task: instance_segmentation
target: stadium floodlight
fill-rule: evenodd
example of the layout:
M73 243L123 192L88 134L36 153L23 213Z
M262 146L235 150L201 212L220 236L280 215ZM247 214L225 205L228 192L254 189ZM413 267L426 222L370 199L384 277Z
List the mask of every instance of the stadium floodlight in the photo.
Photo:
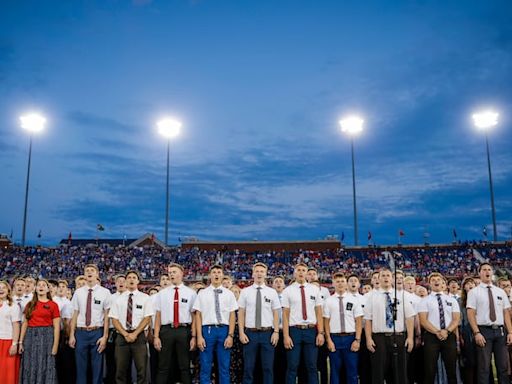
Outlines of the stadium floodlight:
M169 204L170 200L169 193L169 184L170 162L170 140L174 138L179 135L181 129L182 123L174 118L167 117L163 118L157 122L157 127L159 132L163 137L167 138L167 163L166 186L166 201L165 224L165 244L168 245L169 212Z
M496 216L494 198L494 193L492 175L491 167L490 152L488 138L488 132L490 129L498 124L498 120L499 114L496 112L491 110L482 111L474 114L472 116L475 127L485 133L486 150L487 158L488 172L490 193L491 207L492 218L493 226L493 241L496 242L497 240L497 233Z
M32 137L34 133L39 133L43 131L45 127L46 121L45 117L37 113L30 113L19 117L20 123L21 128L26 130L30 133L29 142L28 164L27 167L26 188L25 190L24 213L23 217L22 240L21 245L24 246L26 238L26 225L27 219L28 201L30 178L31 161L32 143Z
M354 116L349 116L339 120L339 122L342 132L343 132L350 135L356 135L362 132L363 128L364 120L358 116L352 115Z
M157 124L158 130L161 135L169 139L173 138L179 135L181 129L182 123L172 118L164 118L157 122Z
M339 124L342 132L350 136L351 142L352 173L353 199L354 230L354 242L357 247L358 244L358 223L357 214L356 193L355 170L354 142L354 137L361 133L363 129L364 120L358 116L352 115L353 116L348 116L339 120Z
M498 121L499 114L490 110L486 110L488 111L483 111L472 115L475 127L482 130L487 130L497 125Z

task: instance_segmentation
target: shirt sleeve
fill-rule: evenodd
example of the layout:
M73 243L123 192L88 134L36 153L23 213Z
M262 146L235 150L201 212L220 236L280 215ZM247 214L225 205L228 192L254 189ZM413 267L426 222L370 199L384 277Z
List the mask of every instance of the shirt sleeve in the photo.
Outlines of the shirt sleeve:
M460 307L458 301L456 299L452 299L452 312L455 313L460 313Z
M116 300L112 306L110 308L109 315L108 313L109 318L118 319L119 319L119 315L118 300Z
M504 296L504 309L508 309L512 307L511 306L509 299L504 291L503 290Z
M60 318L60 313L59 309L58 304L52 301L52 319L59 318Z
M197 296L192 308L195 312L196 311L202 312L202 304L201 306L202 301L202 297L203 295L201 291Z
M365 304L364 311L364 319L367 320L372 320L372 313L373 299L373 295L369 295L367 299Z
M240 308L245 309L246 307L247 298L246 300L247 292L247 290L245 289L241 291L240 296L238 302L239 309Z
M320 288L319 288L316 295L315 306L316 307L320 306L321 307L323 306L324 300L322 298L322 293Z
M153 301L149 298L151 297L147 297L147 298L144 305L144 317L153 316L155 313Z
M156 313L157 311L161 311L161 295L163 295L163 293L160 293L160 292L156 294L153 300L149 300L152 302L153 311Z
M285 308L290 308L289 298L288 294L289 294L288 288L286 288L283 292L281 300L282 307Z
M198 294L194 291L192 289L192 294L190 300L191 301L189 305L191 314L192 313L195 312L194 305L197 300L198 296Z
M230 304L230 312L238 310L239 307L237 302L236 299L235 295L230 290L231 295Z
M323 317L325 318L329 318L331 317L330 310L328 304L328 300L325 300L323 307Z
M363 308L360 301L359 300L355 303L354 316L355 318L363 316L364 314Z
M423 298L417 305L417 309L418 313L421 313L428 312L427 298Z
M276 291L273 291L272 296L272 308L273 310L277 310L282 308L280 300L278 295Z
M468 293L467 297L467 301L466 308L476 309L477 302L476 297L476 289L478 288L472 288Z
M111 308L112 304L112 295L109 291L105 289L106 290L105 295L104 304L103 308L104 310L108 310Z
M404 300L404 309L405 317L408 318L414 317L417 314L409 300Z
M71 303L73 312L74 311L78 311L80 310L79 305L78 294L79 296L79 292L77 289L73 295Z

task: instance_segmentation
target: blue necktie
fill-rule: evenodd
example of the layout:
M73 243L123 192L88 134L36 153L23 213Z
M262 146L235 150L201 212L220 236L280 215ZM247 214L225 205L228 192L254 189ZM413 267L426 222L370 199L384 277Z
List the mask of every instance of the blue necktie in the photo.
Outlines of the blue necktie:
M445 329L446 327L444 312L441 296L441 295L439 292L437 295L436 293L437 299L439 312L440 320L440 329Z
M393 313L392 308L393 306L389 292L385 292L386 296L386 326L388 329L392 329L393 327Z

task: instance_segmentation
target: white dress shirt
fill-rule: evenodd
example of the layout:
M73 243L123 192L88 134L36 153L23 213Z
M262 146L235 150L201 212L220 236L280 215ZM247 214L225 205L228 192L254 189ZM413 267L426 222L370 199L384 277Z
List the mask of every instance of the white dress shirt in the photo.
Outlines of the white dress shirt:
M25 295L21 296L13 296L13 302L18 305L20 309L22 314L23 314L25 307L31 299L31 298L28 297L28 295Z
M193 306L193 310L201 312L202 320L202 325L218 325L215 307L215 294L214 289L220 289L222 291L218 295L219 299L221 320L220 324L229 325L230 313L238 309L238 305L234 294L230 290L223 287L222 285L217 288L214 288L211 284L206 288L201 290L198 295Z
M371 295L368 295L364 310L364 320L372 320L372 333L384 333L393 332L393 326L388 327L386 323L387 295L383 289L376 290L373 290ZM402 332L406 331L405 323L405 319L410 318L417 314L409 300L404 300L400 292L398 292L397 309L397 320L395 326L396 332ZM390 289L388 292L392 303L395 297L394 289Z
M90 327L103 327L105 319L104 315L104 311L109 309L111 305L111 294L109 290L97 284L92 288L91 315L91 322ZM90 288L86 285L85 285L75 291L72 300L73 311L78 311L77 327L86 327L86 314L88 293Z
M289 326L317 324L317 321L315 309L322 306L322 301L319 288L312 284L307 283L301 284L295 282L283 291L282 300L282 308L289 308L290 312L289 321ZM302 304L301 286L304 286L307 318L303 320Z
M261 327L265 328L269 327L273 327L273 310L277 310L281 308L281 304L277 292L264 284L259 286L255 284L251 285L251 286L244 288L241 292L238 303L239 307L245 309L245 327L250 328L256 328L256 304L257 288L261 287L261 298L262 302L261 309Z
M73 311L71 301L65 297L56 296L51 299L58 304L61 319L71 319L72 317Z
M511 305L505 291L491 284L492 285L481 283L479 285L468 292L467 303L466 308L476 309L476 316L477 324L485 326L496 325L504 325L503 311L511 307ZM496 321L492 322L490 319L490 308L488 292L488 286L490 286L492 293L495 309L496 317Z
M137 290L131 292L127 290L120 295L113 304L109 312L109 317L113 319L117 319L121 324L124 329L128 330L129 328L126 323L127 319L128 301L131 294L132 296L132 324L130 329L135 330L145 317L149 317L153 315L153 309L150 297L146 294Z
M12 305L8 305L8 301L3 301L0 310L0 339L5 340L13 340L13 322L22 322L22 315L19 306L13 301Z
M161 314L161 325L173 324L174 318L174 306L175 288L178 287L179 321L180 324L192 324L192 318L193 306L197 296L196 292L182 283L178 286L170 285L155 295L154 304L155 313L159 311Z
M438 329L441 329L439 307L437 295L440 294L443 309L445 324L445 329L451 324L453 317L453 313L460 313L460 309L457 300L450 296L444 294L440 292L433 292L426 297L422 299L418 305L418 313L427 313L427 319L432 325Z
M351 333L355 332L355 321L357 317L363 317L363 310L358 297L348 292L346 292L341 295L343 308L344 328L342 331L341 327L340 314L340 296L337 292L328 297L323 306L323 317L329 319L330 319L329 324L330 333Z

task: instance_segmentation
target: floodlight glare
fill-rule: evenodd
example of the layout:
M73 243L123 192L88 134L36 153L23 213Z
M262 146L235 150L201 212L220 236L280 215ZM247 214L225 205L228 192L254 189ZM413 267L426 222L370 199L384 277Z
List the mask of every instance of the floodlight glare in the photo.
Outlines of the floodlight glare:
M339 122L341 129L341 131L350 135L354 135L358 134L363 131L363 126L364 120L357 116L348 116L348 117L341 119Z
M499 114L493 111L481 111L483 112L476 113L472 115L473 120L474 124L478 129L485 130L497 125L498 124L498 120Z
M173 138L179 135L182 124L178 121L172 118L164 118L157 122L157 125L159 133L165 137L169 139Z
M36 113L32 113L20 117L20 123L22 128L32 133L37 133L43 130L45 126L46 120L43 116Z

